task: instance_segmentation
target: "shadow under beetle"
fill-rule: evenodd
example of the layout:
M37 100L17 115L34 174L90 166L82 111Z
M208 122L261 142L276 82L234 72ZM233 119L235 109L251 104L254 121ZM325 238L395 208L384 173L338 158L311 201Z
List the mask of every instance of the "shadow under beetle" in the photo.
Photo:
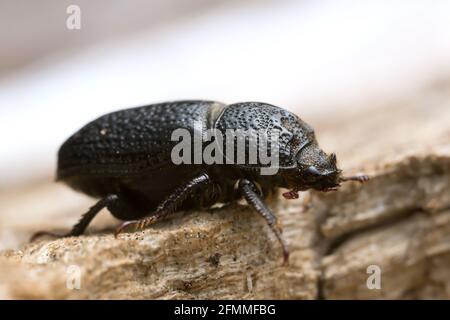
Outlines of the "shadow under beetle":
M352 180L363 182L369 179L366 175L343 177L336 165L336 155L328 155L319 148L313 129L293 113L269 104L256 102L246 102L227 105L212 101L175 101L122 110L104 115L86 125L68 139L61 147L58 154L57 180L62 181L74 189L101 199L84 214L78 223L66 235L58 235L45 231L37 232L31 240L43 235L60 236L76 236L81 235L98 212L106 207L114 217L125 221L115 231L116 236L127 228L142 229L176 211L198 208L208 208L217 203L229 203L244 198L250 206L263 217L280 242L283 252L284 263L288 263L289 253L278 221L262 200L279 188L289 189L282 195L287 199L298 199L298 191L313 189L321 191L336 191L341 182ZM223 133L230 129L243 131L248 130L278 134L279 168L275 175L262 175L260 170L263 166L259 162L251 164L183 164L175 165L171 159L171 152L177 142L171 140L172 133L179 128L185 128L191 133L195 132L194 123L200 124L202 129L216 129ZM246 140L245 154L249 152L251 143L258 143L259 139Z

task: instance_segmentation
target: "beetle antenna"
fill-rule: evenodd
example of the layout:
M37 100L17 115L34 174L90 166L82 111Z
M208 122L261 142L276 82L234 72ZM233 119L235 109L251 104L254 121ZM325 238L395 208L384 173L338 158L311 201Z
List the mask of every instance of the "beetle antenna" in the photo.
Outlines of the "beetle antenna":
M356 181L362 183L364 183L368 181L369 180L369 176L367 175L354 175L356 176L340 177L339 182Z

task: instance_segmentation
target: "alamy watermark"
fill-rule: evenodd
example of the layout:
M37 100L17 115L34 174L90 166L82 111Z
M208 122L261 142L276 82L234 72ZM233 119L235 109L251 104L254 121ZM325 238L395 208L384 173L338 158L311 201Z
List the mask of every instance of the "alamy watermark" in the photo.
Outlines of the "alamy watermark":
M366 270L366 273L371 275L367 278L366 285L369 290L379 289L377 290L381 289L381 268L377 265L369 265Z
M81 28L81 8L77 5L72 4L67 7L66 12L68 16L66 20L66 25L67 29L72 30L80 30Z
M171 141L178 141L171 151L171 159L174 164L207 164L205 165L221 164L258 165L261 175L275 175L279 169L279 132L274 130L269 136L265 130L249 130L229 129L225 130L225 134L217 129L209 129L203 130L202 122L195 122L193 133L184 128L179 128L173 131L171 137Z

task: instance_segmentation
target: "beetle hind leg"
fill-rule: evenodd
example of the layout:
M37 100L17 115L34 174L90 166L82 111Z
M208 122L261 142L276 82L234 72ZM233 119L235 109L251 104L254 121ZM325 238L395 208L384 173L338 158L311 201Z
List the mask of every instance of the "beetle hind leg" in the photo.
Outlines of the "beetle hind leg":
M102 209L106 207L111 211L118 206L122 202L118 195L112 194L100 200L93 206L84 214L83 214L78 223L74 225L70 232L63 234L59 234L54 232L46 231L39 231L33 234L29 241L32 242L37 239L43 236L48 236L57 238L74 236L78 236L84 233L84 232L90 223L94 218Z

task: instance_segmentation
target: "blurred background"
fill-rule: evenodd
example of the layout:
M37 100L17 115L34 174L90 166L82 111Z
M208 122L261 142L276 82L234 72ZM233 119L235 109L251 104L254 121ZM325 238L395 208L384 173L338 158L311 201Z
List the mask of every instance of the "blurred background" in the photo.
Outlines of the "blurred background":
M364 109L392 103L434 84L447 81L450 74L450 1L409 0L405 1L334 1L318 0L287 1L135 0L131 2L123 0L42 0L38 1L0 0L0 225L0 248L14 247L17 240L11 240L5 224L37 223L43 213L59 218L60 208L51 199L66 196L65 209L79 216L79 210L92 202L53 182L57 150L61 143L82 125L104 113L123 108L176 99L208 99L229 103L252 100L268 102L293 111L312 124L344 117ZM80 9L80 29L71 29L66 26L74 13L67 8L73 4ZM31 211L37 217L28 221L22 213Z

